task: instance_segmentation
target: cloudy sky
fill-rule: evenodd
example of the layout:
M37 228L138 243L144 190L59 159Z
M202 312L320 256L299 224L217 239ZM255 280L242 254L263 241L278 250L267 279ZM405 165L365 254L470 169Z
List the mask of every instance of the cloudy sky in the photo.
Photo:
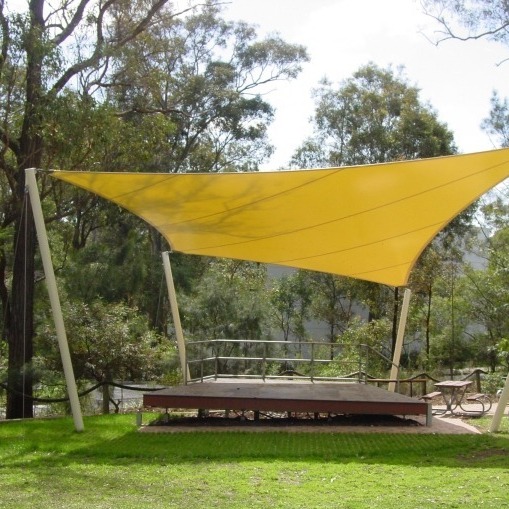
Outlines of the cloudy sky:
M429 103L437 112L440 120L446 123L453 132L460 152L472 152L496 148L493 142L480 128L480 123L488 116L492 91L497 89L503 97L509 96L509 62L497 65L509 56L509 48L481 40L471 42L447 41L435 47L428 39L434 38L439 25L423 13L419 0L224 0L225 17L257 25L260 36L278 31L287 42L298 43L307 47L311 60L296 81L276 83L266 98L276 107L276 118L269 133L277 152L263 168L274 169L286 167L294 151L311 132L309 120L314 108L311 91L325 75L336 84L348 78L360 67L372 61L381 67L404 65L409 82L421 89L421 99ZM25 8L28 0L8 0L9 9ZM177 5L189 0L173 0Z
M346 79L361 66L371 61L382 67L404 65L409 82L421 89L421 100L429 102L437 112L441 121L445 122L454 133L460 152L472 152L494 148L494 143L480 129L480 123L488 115L492 90L498 90L502 96L509 95L509 63L496 65L509 56L509 48L482 41L471 42L447 41L435 47L427 38L433 38L438 27L432 19L424 15L419 0L230 0L225 16L232 19L246 21L256 25L260 35L278 31L286 41L303 44L309 51L311 61L296 81L278 83L266 98L277 108L276 119L270 130L270 137L278 149L265 169L275 169L286 166L294 150L310 132L309 119L313 112L312 90L325 75L335 83Z

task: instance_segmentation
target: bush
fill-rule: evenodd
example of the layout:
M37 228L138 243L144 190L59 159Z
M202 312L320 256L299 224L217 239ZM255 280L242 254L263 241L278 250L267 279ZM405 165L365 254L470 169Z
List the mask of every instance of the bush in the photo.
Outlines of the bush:
M498 390L504 387L505 381L507 375L500 372L495 372L484 375L482 379L482 388L483 392L491 395L495 395Z

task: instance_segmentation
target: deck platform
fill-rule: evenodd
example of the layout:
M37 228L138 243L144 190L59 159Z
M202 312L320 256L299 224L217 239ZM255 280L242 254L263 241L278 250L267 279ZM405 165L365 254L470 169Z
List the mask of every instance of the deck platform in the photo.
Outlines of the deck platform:
M429 403L373 386L359 383L264 382L256 382L231 381L196 383L166 388L143 395L144 406L168 409L225 410L304 413L324 413L340 415L425 415L427 425L431 425L431 407Z

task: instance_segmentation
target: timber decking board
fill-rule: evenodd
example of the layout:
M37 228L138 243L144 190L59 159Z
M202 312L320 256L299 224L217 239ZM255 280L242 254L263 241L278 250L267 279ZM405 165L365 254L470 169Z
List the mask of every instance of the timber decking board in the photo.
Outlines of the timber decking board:
M294 382L287 383L255 382L250 383L230 381L228 382L215 382L197 383L167 388L144 395L144 405L148 407L220 410L222 409L291 412L323 412L341 414L427 415L428 403L380 388L358 383L316 383Z

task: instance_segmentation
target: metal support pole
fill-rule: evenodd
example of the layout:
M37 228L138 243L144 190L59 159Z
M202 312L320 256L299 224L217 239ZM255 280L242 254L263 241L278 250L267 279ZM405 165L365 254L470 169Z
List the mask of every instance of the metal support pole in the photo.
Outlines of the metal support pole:
M175 330L182 374L183 376L183 383L186 384L190 378L189 368L186 361L186 350L184 337L180 319L175 287L172 274L171 266L168 252L163 252L162 254L164 270L165 274L170 304Z
M490 427L490 432L498 432L500 428L501 423L504 412L509 401L509 373L506 380L506 381L498 402L497 407L493 416L492 421Z
M46 229L43 216L39 193L36 180L34 168L25 169L26 181L27 187L33 212L39 247L44 269L46 282L61 356L70 404L76 431L80 432L84 430L83 420L72 363L65 329L52 261Z
M411 294L411 290L406 287L404 294L397 335L395 349L393 356L393 363L391 368L390 379L393 380L398 379L399 375L399 368L404 336L406 325ZM396 382L390 381L387 389L392 392L395 392L396 388Z

